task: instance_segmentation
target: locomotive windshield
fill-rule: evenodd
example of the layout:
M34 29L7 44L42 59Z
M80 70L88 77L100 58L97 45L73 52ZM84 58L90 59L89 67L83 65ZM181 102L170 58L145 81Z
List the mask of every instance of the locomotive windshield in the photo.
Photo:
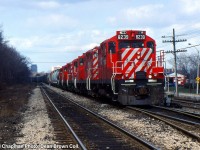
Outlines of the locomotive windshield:
M126 48L143 48L144 46L144 42L142 41L120 41L119 44L119 49Z

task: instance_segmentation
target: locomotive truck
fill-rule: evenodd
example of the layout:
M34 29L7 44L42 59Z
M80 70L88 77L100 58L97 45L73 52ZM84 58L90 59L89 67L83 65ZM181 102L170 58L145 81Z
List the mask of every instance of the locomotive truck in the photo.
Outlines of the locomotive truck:
M114 101L117 101L123 105L158 105L163 104L164 98L164 81L163 83L164 75L164 71L162 59L157 60L156 53L156 44L155 40L146 34L146 31L134 30L127 30L125 31L116 31L116 34L112 37L104 41L99 45L87 51L80 56L65 65L60 69L55 71L50 74L49 78L50 84L52 80L55 84L55 76L57 81L58 86L64 89L81 93L85 93L94 96L104 96L108 97Z

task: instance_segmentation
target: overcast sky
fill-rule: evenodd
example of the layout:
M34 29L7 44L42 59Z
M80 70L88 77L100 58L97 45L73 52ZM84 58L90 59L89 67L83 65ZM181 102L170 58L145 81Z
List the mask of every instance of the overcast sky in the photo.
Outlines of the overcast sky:
M177 43L176 47L178 48L187 47L188 43L196 44L200 44L200 0L116 0L0 0L0 23L4 32L5 39L9 41L10 45L14 46L21 54L29 58L31 62L38 65L38 71L49 71L52 66L63 65L71 61L78 56L102 42L104 40L114 35L117 30L132 29L132 30L137 29L146 30L148 35L154 38L157 43L157 50L172 50L172 43L162 43L162 37L163 35L170 36L174 27L177 35L183 35L176 38L179 39L187 39L187 42L181 43ZM190 48L187 52L196 52L195 48ZM168 59L174 55L168 54ZM164 40L171 40L169 38Z

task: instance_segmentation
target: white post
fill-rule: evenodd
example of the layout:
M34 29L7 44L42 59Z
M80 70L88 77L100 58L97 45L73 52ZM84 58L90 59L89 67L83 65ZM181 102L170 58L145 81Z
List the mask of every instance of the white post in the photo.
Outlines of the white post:
M198 60L197 65L197 78L199 78L199 51L195 46L195 50L196 49L198 53L198 56L197 59L198 57L197 62ZM196 94L200 93L199 92L199 81L197 81L197 85Z
M199 78L199 50L195 47L200 45L194 45L190 47L194 47L197 51L198 54L197 59L197 78ZM197 81L197 85L196 94L200 93L199 92L199 81ZM188 45L193 45L190 43L188 43Z

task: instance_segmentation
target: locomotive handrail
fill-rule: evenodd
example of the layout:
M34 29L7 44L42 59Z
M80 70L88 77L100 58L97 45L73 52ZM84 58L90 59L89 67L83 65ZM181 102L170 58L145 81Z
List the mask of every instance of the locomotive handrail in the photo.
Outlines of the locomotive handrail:
M91 90L90 81L91 75L92 75L90 70L98 69L98 67L94 67L96 68L90 68L88 69L89 71L88 75L86 79L86 88L87 90Z
M117 67L117 63L124 62L122 61L116 61L115 64L116 67L113 69L115 69L115 73L120 74L122 74L117 72L117 68L121 69L119 68L123 69L123 68L122 64L121 67Z
M112 71L113 69L112 74L110 81L111 79L111 87L114 95L115 94L119 94L115 92L115 80L116 72L115 67L116 69L115 64L112 60L111 49L110 51L110 60L112 64Z
M86 79L86 88L87 90L91 90L90 85L90 74Z
M119 94L115 92L115 78L117 74L122 74L122 70L124 69L124 61L116 61L115 63L111 62L113 65L113 73L111 77L111 87L114 95L115 94ZM156 67L158 67L158 62L161 62L159 61L155 60L157 61L147 60L140 60L142 61L146 61L144 62L148 65L146 66L150 66L150 64L155 63ZM136 65L134 61L129 61L126 63L131 63L135 66L133 67L136 67L140 65ZM117 68L121 69L119 73L117 69ZM119 63L121 63L120 65L122 66L118 66ZM130 71L128 72L124 72L126 73L130 73ZM163 64L162 62L161 64ZM164 72L163 73L164 75Z
M111 87L114 95L115 94L119 94L115 92L115 78L116 74L114 72L111 78Z
M72 77L72 74L67 74L67 88L69 85L69 76L71 75Z
M64 77L64 73L61 73L62 75L61 83L63 87Z
M113 72L117 74L121 74L121 71L120 73L118 71L117 73L117 68L122 69L123 71L124 67L124 61L116 61L115 64L116 67L114 67L115 71ZM159 63L161 62L157 60L155 61L146 60L142 60L140 61L145 61L146 63L151 62L151 63L155 62L156 63L156 67L161 67L164 65L158 65L158 61ZM134 61L129 61L126 63L133 63L135 67L136 66L137 68L138 64L137 66ZM118 67L119 62L120 63L122 63L121 66ZM163 64L163 63L164 62L160 63ZM128 73L130 72L125 72Z

